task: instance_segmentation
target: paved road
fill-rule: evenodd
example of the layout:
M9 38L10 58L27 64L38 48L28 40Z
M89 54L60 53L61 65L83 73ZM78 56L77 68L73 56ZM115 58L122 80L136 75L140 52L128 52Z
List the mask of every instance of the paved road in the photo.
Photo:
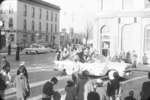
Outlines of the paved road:
M29 67L51 67L52 64L53 66L53 62L55 58L55 53L47 53L45 54L31 55L21 55L20 57L20 61L16 61L15 58L15 56L11 55L13 56L7 56L7 58L11 65L11 69L16 69L19 65L21 61L25 61L26 62L26 66Z
M26 63L27 68L29 73L29 80L31 88L31 96L29 100L38 100L41 96L42 88L43 84L53 76L55 76L59 77L59 82L55 88L60 91L61 90L65 87L66 83L66 81L71 77L67 76L61 76L61 72L55 71L53 69L54 65L53 60L54 62L55 55L54 53L50 53L48 54L32 55L21 55L21 61L25 61ZM16 62L14 58L14 56L9 56L8 59L10 62L12 66L11 74L14 76L15 76L17 67L17 65L18 67L20 62ZM8 89L7 93L8 92L10 92L10 95L8 95L6 100L16 100L15 95L15 89L14 88ZM146 75L146 73L140 72L134 72L132 77L143 76L141 75ZM12 94L11 91L14 91Z
M60 91L61 90L63 90L66 84L66 81L71 77L66 76L62 76L62 72L56 71L53 70L54 66L53 60L54 62L55 58L55 53L50 53L46 54L32 55L21 55L21 61L25 61L27 63L25 64L29 73L29 80L31 88L31 96L29 100L38 100L39 97L41 97L42 90L43 84L47 81L52 77L55 76L59 77L59 82L55 88ZM20 62L15 61L15 56L7 56L9 63L10 61L11 67L11 74L15 79L17 67L19 66ZM13 87L6 90L6 100L16 100L15 93L15 87L14 89Z

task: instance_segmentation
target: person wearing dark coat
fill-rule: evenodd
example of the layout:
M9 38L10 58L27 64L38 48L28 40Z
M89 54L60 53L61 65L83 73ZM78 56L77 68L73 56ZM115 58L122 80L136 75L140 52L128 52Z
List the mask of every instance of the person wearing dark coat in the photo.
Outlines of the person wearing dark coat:
M19 61L20 59L20 49L19 45L17 45L16 52L16 61Z
M118 95L119 95L120 85L119 76L118 72L114 72L113 75L114 79L110 80L107 85L107 94L109 98L109 100L116 100Z
M11 55L11 44L9 44L8 47L8 55Z
M42 99L43 100L51 100L52 96L54 96L55 92L53 88L55 84L56 85L58 81L59 80L55 77L54 77L50 80L52 81L48 81L44 84L42 92L43 92Z
M76 100L76 96L77 94L75 84L72 80L68 80L67 83L66 88L65 86L66 96L65 100Z
M5 81L5 77L0 73L0 100L4 100L4 92L7 87L7 85Z

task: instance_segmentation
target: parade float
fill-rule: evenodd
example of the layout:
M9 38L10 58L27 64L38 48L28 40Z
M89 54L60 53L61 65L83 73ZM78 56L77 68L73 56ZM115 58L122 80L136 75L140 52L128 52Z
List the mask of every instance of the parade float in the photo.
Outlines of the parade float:
M103 76L108 75L115 71L117 71L119 73L120 77L124 77L126 69L130 66L129 64L122 62L112 62L104 58L97 57L93 59L88 62L82 63L78 61L76 62L72 60L68 59L60 61L55 61L55 62L56 67L54 68L60 71L65 71L67 75L70 75L77 72L79 73L85 70L86 70L91 74L89 75L99 76Z

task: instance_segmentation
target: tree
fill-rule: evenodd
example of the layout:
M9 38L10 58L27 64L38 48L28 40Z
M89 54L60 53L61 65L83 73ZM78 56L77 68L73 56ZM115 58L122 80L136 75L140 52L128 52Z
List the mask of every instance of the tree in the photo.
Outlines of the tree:
M0 0L0 5L3 1L5 0Z
M87 22L85 29L85 39L86 47L88 42L88 41L91 36L92 36L93 30L93 26L91 22Z

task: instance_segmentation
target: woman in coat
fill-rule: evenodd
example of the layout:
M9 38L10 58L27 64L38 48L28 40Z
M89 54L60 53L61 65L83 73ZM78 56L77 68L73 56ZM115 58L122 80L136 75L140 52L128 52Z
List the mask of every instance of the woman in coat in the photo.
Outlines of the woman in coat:
M28 79L26 75L26 71L25 71L24 67L20 66L22 67L19 67L15 81L16 91L17 100L26 100L29 95L30 95L30 91Z

